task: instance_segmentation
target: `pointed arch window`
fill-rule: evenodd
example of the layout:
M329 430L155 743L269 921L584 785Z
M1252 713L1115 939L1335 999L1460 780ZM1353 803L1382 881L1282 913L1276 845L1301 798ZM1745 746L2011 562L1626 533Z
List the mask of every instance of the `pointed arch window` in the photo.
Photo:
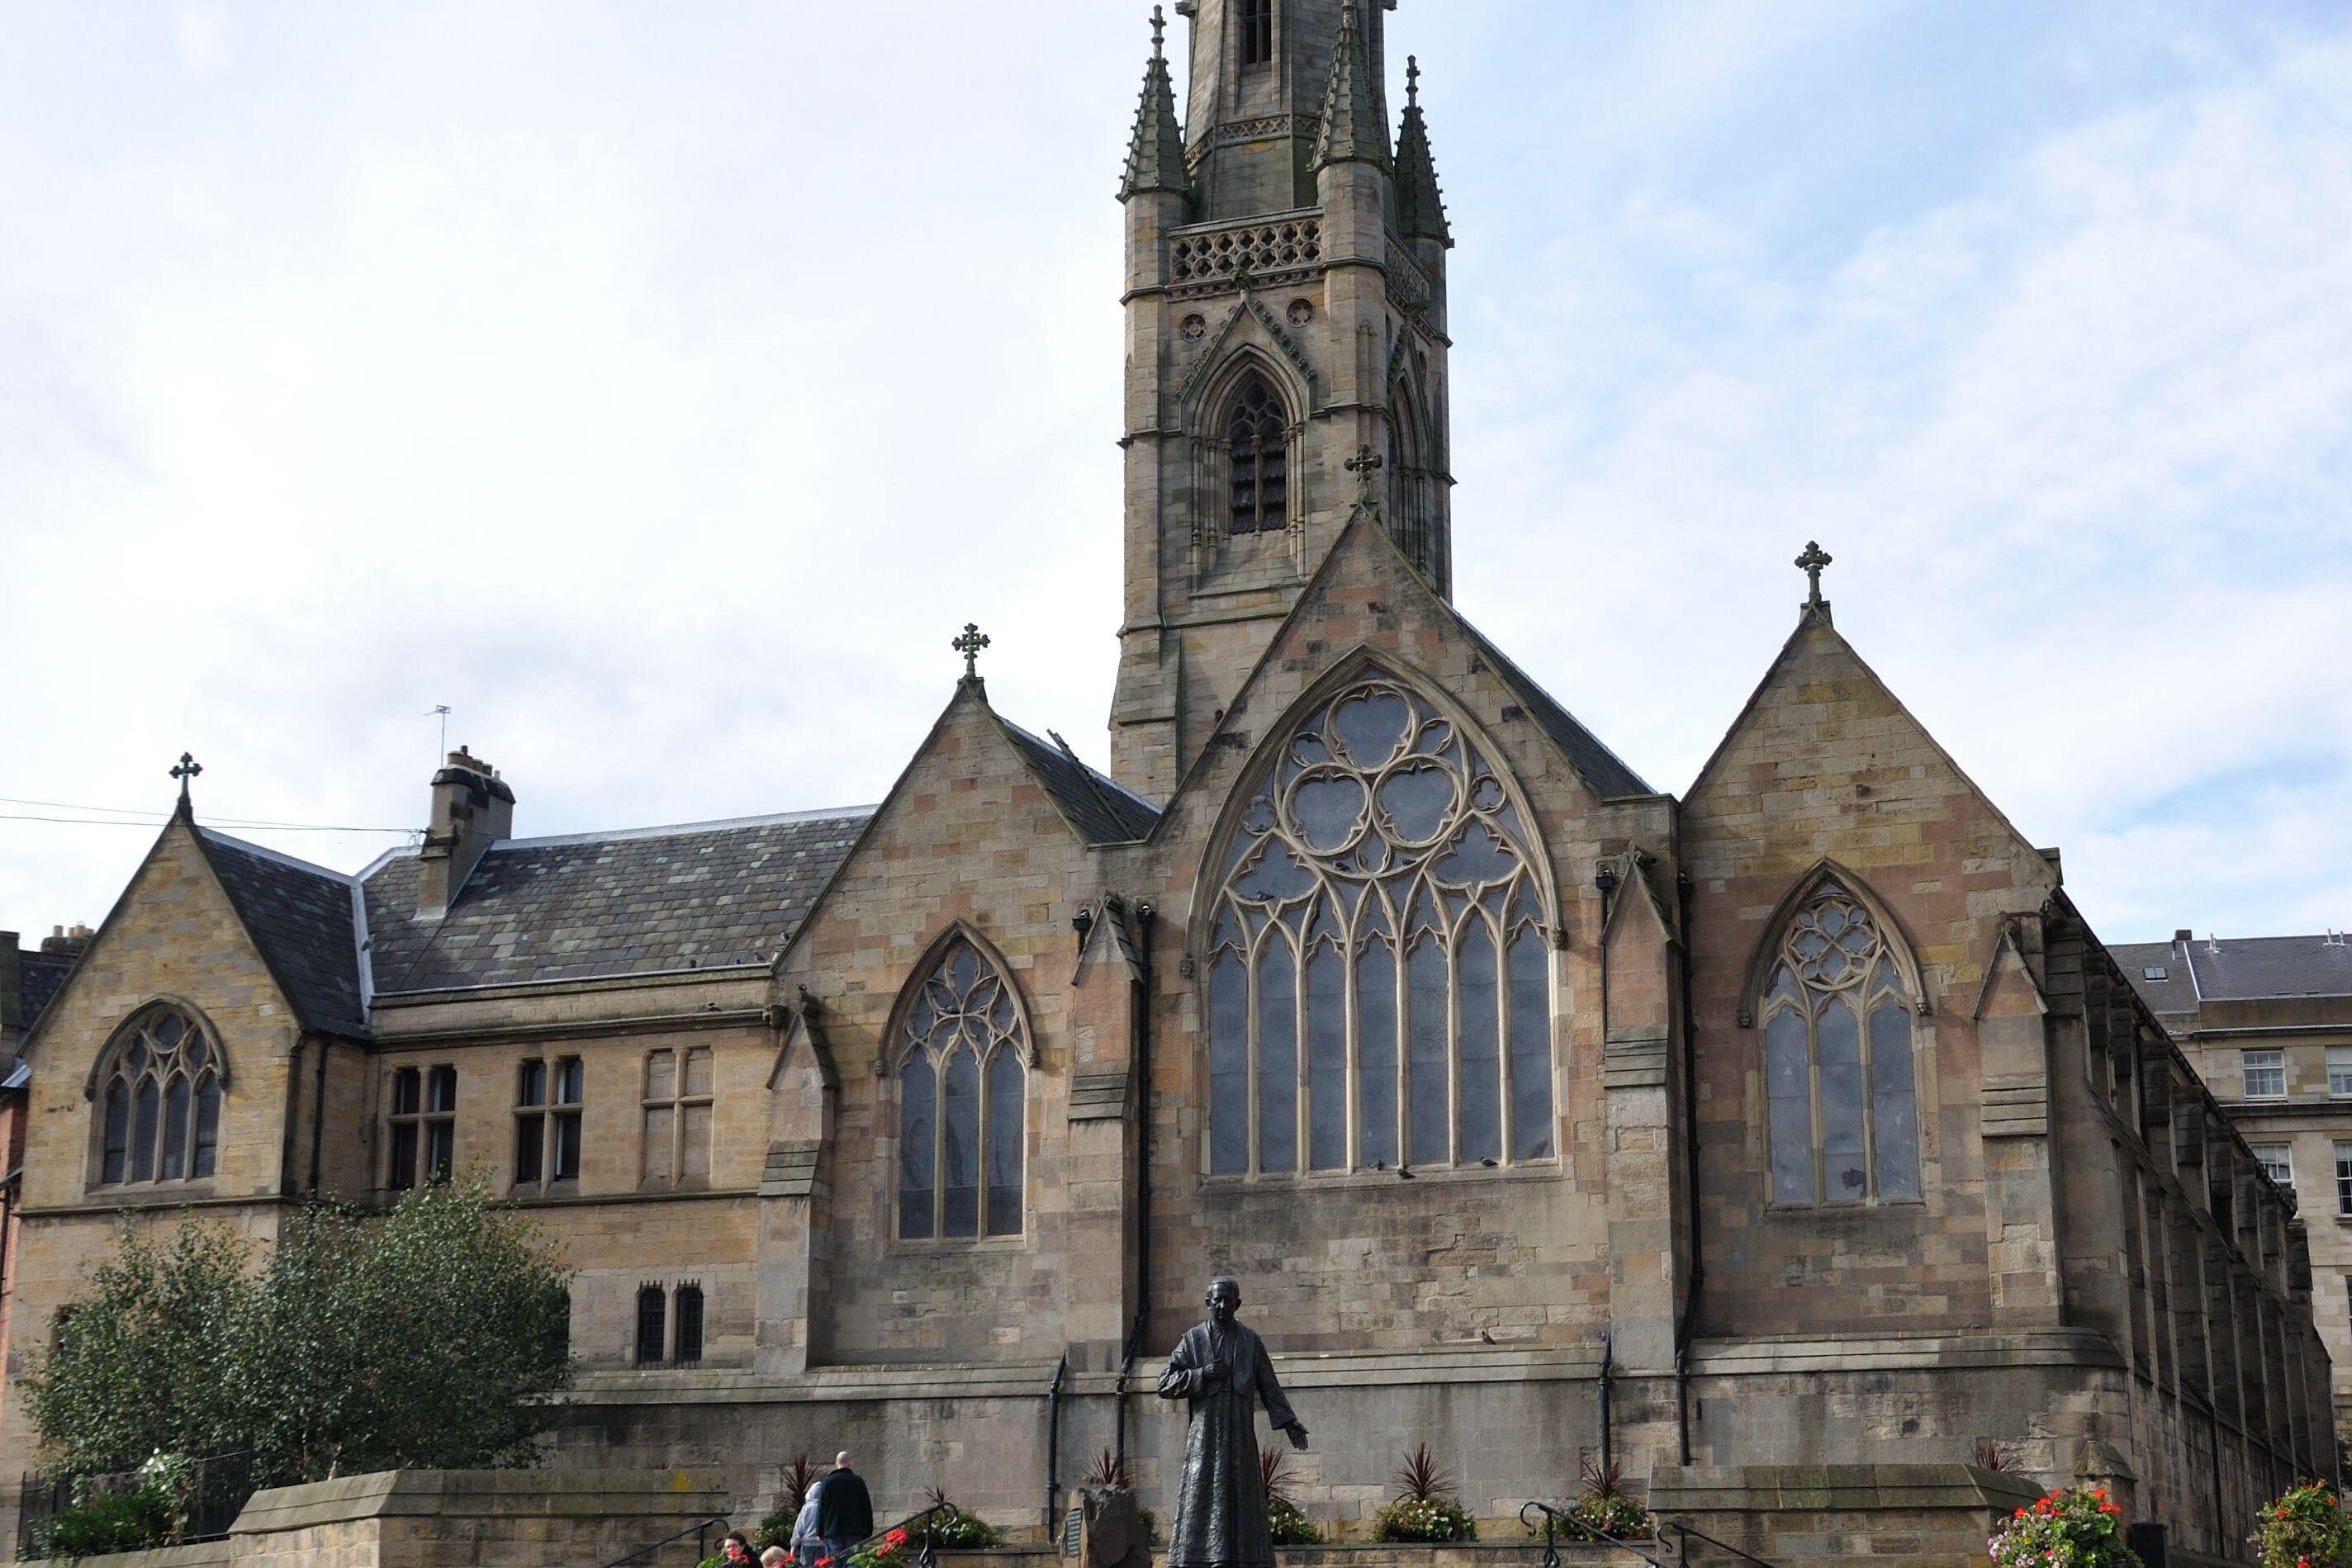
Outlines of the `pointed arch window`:
M906 1004L898 1032L900 1161L899 1235L909 1239L1019 1236L1024 1226L1026 1030L1010 981L970 939L958 936L922 977Z
M1879 921L1843 882L1827 877L1801 901L1788 920L1759 1011L1764 1036L1772 1201L1781 1205L1809 1205L1917 1199L1921 1186L1914 1057L1914 1009L1903 968Z
M1229 533L1277 532L1288 525L1287 423L1282 401L1263 374L1252 373L1238 391L1227 425L1231 502Z
M1273 0L1238 0L1238 26L1242 65L1246 66L1271 64L1274 57Z
M121 1044L96 1092L100 1109L100 1183L105 1185L184 1181L212 1177L216 1172L224 1072L218 1047L198 1021L179 1009L160 1005L141 1017Z
M1207 947L1212 1176L1243 1176L1450 1166L1475 1167L1548 1159L1555 1153L1549 946L1532 831L1489 759L1423 695L1378 675L1349 687L1297 725L1258 782L1222 855Z

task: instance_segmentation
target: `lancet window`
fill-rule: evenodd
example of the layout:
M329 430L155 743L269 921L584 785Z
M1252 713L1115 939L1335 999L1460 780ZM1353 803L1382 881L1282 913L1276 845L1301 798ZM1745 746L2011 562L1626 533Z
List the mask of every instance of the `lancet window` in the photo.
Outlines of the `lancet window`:
M117 1052L96 1096L101 1108L100 1182L108 1184L190 1180L213 1176L216 1169L223 1073L217 1047L200 1024L177 1009L158 1006L142 1017Z
M1263 375L1252 374L1236 397L1227 426L1231 500L1229 533L1277 532L1288 525L1287 428L1283 402Z
M1238 0L1238 17L1242 64L1245 66L1267 64L1274 59L1273 0Z
M970 939L959 936L935 963L906 1004L898 1036L900 1129L899 1236L910 1239L1017 1236L1023 1231L1026 1035L1010 982Z
M1297 726L1262 779L1222 857L1208 946L1210 1173L1223 1176L1455 1166L1475 1167L1550 1158L1555 1153L1549 947L1531 830L1489 758L1424 697L1377 675L1347 689Z
M1760 1008L1768 1091L1772 1199L1778 1204L1805 1205L1918 1198L1921 1189L1914 1059L1914 1009L1897 957L1870 909L1838 880L1831 877L1810 892L1790 916Z

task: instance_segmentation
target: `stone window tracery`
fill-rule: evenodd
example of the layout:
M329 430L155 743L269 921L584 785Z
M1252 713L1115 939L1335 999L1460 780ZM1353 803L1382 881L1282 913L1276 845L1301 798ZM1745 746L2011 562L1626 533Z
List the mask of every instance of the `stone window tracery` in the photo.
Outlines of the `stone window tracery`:
M1232 534L1279 531L1288 526L1287 423L1282 401L1262 374L1252 373L1235 398L1227 423L1231 502L1228 531Z
M1921 1197L1914 1051L1914 1012L1901 965L1871 910L1833 876L1810 891L1789 919L1760 1010L1764 1037L1772 1201L1810 1206Z
M1495 767L1454 723L1402 684L1377 674L1349 687L1298 724L1260 779L1218 863L1223 880L1213 902L1206 976L1213 1176L1339 1172L1406 1166L1491 1166L1554 1155L1549 935L1544 921L1533 834Z
M900 1162L899 1236L909 1239L1019 1236L1023 1231L1026 1031L1010 981L969 938L959 936L940 956L907 1002L898 1033Z
M176 1008L157 1005L142 1017L119 1049L96 1096L100 1107L100 1183L105 1185L201 1179L215 1175L224 1071L217 1046L198 1022Z

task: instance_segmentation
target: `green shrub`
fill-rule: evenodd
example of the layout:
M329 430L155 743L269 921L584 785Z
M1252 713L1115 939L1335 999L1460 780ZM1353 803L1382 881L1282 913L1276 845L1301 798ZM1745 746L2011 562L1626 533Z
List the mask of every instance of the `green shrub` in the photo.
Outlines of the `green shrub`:
M131 1491L102 1493L81 1499L40 1525L35 1532L35 1554L43 1557L67 1559L144 1550L167 1544L173 1532L167 1502L143 1487Z

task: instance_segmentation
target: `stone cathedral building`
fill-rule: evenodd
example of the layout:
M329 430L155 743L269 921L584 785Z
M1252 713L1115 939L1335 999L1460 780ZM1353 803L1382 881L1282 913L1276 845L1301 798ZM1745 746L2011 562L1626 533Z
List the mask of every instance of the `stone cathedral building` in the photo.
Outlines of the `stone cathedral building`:
M557 1463L716 1470L753 1507L793 1454L856 1449L887 1511L936 1482L1007 1527L1044 1530L1099 1449L1123 1450L1162 1510L1182 1424L1150 1387L1213 1272L1234 1273L1316 1443L1295 1490L1313 1516L1360 1532L1406 1447L1426 1440L1495 1533L1525 1500L1572 1493L1584 1458L1618 1458L1661 1511L1790 1561L1811 1549L1962 1563L2026 1482L1972 1467L1989 1441L2039 1480L2099 1479L2181 1548L2233 1552L2260 1499L2336 1461L2304 1225L2067 894L2058 855L2023 837L1879 680L1814 590L1711 760L1677 795L1644 780L1454 609L1446 214L1420 106L1391 113L1384 5L1354 0L1189 0L1188 103L1155 44L1126 168L1125 589L1108 778L1003 714L971 665L879 807L552 837L523 837L530 784L460 750L433 779L424 842L347 876L174 818L32 1034L9 1370L22 1373L124 1212L159 1227L191 1210L265 1239L312 1192L377 1201L451 1173L483 1172L569 1249L579 1379ZM20 1400L0 1414L0 1474L34 1467Z

